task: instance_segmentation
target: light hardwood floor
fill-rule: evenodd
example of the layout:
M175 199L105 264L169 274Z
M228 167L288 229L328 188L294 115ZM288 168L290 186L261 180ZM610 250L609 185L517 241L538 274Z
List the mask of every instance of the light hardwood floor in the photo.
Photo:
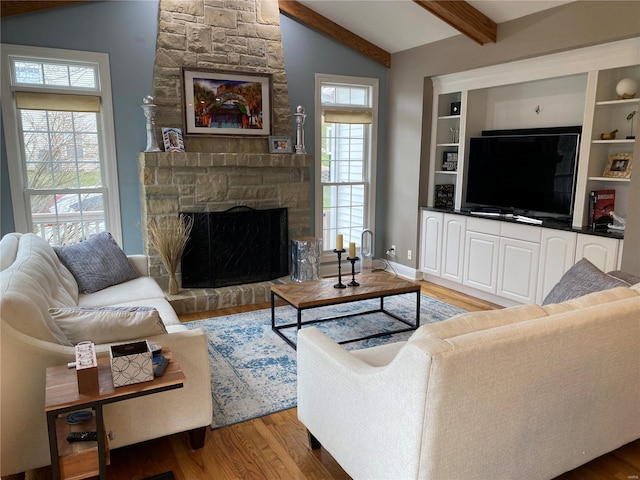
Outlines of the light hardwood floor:
M111 464L108 468L108 479L125 480L138 480L167 471L172 470L177 480L231 480L312 479L341 480L350 478L323 448L312 452L308 446L306 430L298 421L295 408L228 427L207 431L205 445L202 449L195 451L189 449L188 434L178 434L115 450L111 454ZM640 480L640 439L560 476L557 480ZM426 294L469 311L492 309L498 306L433 284L422 282L422 292ZM239 307L182 316L181 322L269 307L265 304ZM48 480L51 476L49 467L26 473L28 480ZM531 452L535 456L535 445L531 445Z

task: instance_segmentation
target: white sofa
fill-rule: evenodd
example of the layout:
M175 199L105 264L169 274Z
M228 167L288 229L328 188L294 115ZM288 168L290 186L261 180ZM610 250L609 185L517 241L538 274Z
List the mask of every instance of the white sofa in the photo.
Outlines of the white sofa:
M33 234L12 233L4 236L0 242L1 297L0 312L0 474L4 476L48 465L50 460L44 404L46 367L64 364L75 359L74 347L61 341L60 333L49 312L50 308L121 306L145 306L157 308L167 333L144 338L150 342L169 348L185 373L186 381L183 388L111 404L104 407L105 425L111 436L110 445L111 449L179 432L189 431L192 445L195 449L204 445L204 434L212 419L212 402L206 337L201 330L187 330L180 322L157 283L147 276L147 259L144 255L128 256L130 261L141 276L90 294L79 293L76 279L59 260L55 252L44 240ZM109 344L95 345L99 356L108 355Z
M422 326L406 341L358 351L347 351L314 328L302 329L298 335L298 417L308 429L313 449L322 445L353 479L509 480L519 478L531 480L553 478L640 437L640 284L597 292L558 304L518 306L502 310L466 313L444 321Z

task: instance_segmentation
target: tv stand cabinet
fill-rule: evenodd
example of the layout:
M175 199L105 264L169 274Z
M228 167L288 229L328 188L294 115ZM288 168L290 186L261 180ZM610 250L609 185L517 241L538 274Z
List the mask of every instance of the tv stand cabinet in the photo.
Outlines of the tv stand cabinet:
M424 279L505 306L527 303L540 303L568 269L582 258L586 258L603 271L619 269L623 242L622 238L580 229L528 225L496 217L483 217L464 212L451 212L421 208L420 270Z
M574 125L582 126L572 223L573 228L581 228L589 223L589 195L592 190L616 189L616 213L626 218L630 179L603 177L609 154L633 152L634 140L625 138L630 132L631 123L625 119L629 113L640 108L640 98L616 100L616 83L623 78L630 77L640 81L640 67L637 53L640 48L640 37L625 40L441 76L433 78L432 128L429 155L427 206L436 207L438 185L454 185L454 210L459 210L465 203L466 167L470 137L481 135L483 130L490 130L564 127ZM446 153L457 153L457 168L453 171L446 169L443 163ZM618 129L617 139L601 140L600 134ZM454 116L451 108L452 104L460 105Z

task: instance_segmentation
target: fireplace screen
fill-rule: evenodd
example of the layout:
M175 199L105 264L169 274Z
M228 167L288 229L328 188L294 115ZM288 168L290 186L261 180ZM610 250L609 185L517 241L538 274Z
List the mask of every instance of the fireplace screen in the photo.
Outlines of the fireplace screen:
M224 212L183 212L185 216L193 217L193 228L182 257L181 266L183 288L212 288L264 281L288 275L288 225L286 208L257 210L246 207L235 207Z

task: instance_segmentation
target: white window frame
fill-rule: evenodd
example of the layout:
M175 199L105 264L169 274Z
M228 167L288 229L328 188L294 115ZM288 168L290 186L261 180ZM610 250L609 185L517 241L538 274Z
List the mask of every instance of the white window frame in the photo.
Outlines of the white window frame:
M3 116L6 150L12 199L15 231L23 233L30 232L31 214L27 207L25 162L20 140L19 113L14 100L14 91L49 93L73 93L77 95L84 94L101 97L101 104L98 119L101 159L104 186L107 190L104 196L105 216L106 228L118 243L122 246L122 231L119 196L113 106L110 78L109 57L107 53L101 53L7 44L1 44L2 64L2 96L1 101ZM12 70L11 61L12 57L31 57L39 61L48 61L94 63L98 68L98 89L88 89L84 92L78 89L58 88L24 85L12 85Z
M321 87L323 83L331 83L358 86L371 87L371 105L372 117L371 130L367 147L369 158L365 166L365 188L366 202L364 215L365 219L365 228L375 232L376 194L377 139L378 135L378 111L379 79L373 78L315 73L315 151L314 180L315 196L314 200L315 220L315 231L317 237L323 237L323 188L321 175L322 157L322 122L323 108ZM322 263L335 262L337 258L327 245L323 245ZM340 106L331 105L330 109L339 109ZM355 109L346 106L345 109ZM360 242L356 242L360 249ZM344 248L348 248L347 244Z

